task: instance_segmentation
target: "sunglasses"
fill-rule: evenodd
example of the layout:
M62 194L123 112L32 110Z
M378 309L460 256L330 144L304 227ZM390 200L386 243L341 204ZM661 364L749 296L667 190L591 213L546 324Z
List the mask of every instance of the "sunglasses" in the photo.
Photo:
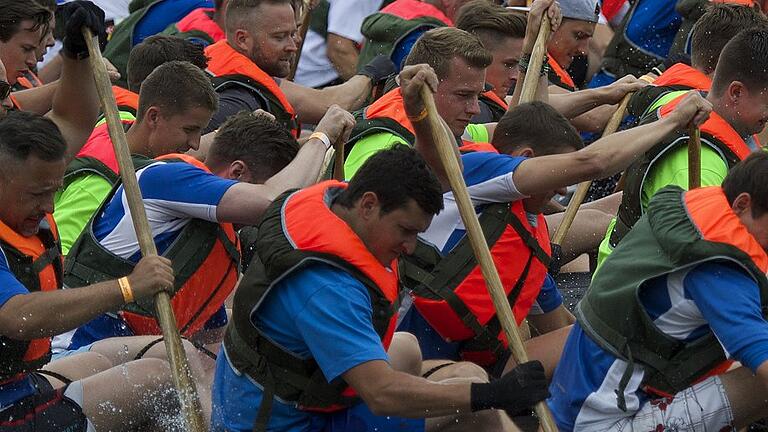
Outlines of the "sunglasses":
M9 97L9 96L11 92L11 86L8 82L0 80L0 101L4 100Z

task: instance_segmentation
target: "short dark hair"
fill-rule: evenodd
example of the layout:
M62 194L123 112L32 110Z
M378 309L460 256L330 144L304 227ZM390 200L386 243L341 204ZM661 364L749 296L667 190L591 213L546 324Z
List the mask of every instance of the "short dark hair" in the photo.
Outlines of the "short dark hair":
M693 66L708 74L714 71L717 65L719 56L727 43L742 30L766 24L766 17L759 11L749 6L729 4L711 4L708 9L696 23L693 28L691 36L691 61Z
M504 38L512 38L521 39L525 37L527 22L526 18L521 14L492 3L487 0L473 0L460 8L456 19L455 26L479 37L484 46L489 49L493 48L497 42Z
M11 111L4 118L0 119L0 160L7 163L7 158L23 161L27 160L31 155L43 160L49 162L61 160L66 156L67 145L59 129L53 121L43 116L29 112L17 111Z
M214 0L214 6L215 10L220 10L222 7L224 3L224 0Z
M446 78L451 60L456 57L462 58L472 67L485 69L494 61L492 55L483 45L477 36L453 27L442 27L427 31L417 40L405 61L405 65L426 64L431 66L440 80Z
M204 71L208 66L208 60L201 45L193 43L180 37L163 35L152 35L131 49L127 65L127 74L128 90L138 93L143 82L158 66L170 61L187 61Z
M751 154L732 168L723 181L722 187L729 203L733 203L738 195L745 192L750 195L752 202L752 217L759 217L768 212L768 154L764 151L758 151Z
M241 160L246 164L253 175L254 183L263 183L287 166L298 154L299 146L294 137L278 122L264 115L254 115L250 112L243 111L227 119L219 129L209 150L205 163L211 168L227 165L236 160Z
M52 11L37 2L29 0L0 0L0 42L7 42L20 31L22 21L33 21L33 32L43 27L43 34L47 31L50 19L52 18Z
M566 147L578 150L585 146L578 132L568 120L551 106L545 103L536 101L522 104L506 112L497 124L492 140L492 144L500 153L509 154L524 146L530 147L537 156L561 153Z
M735 81L740 81L749 89L757 91L768 87L768 26L759 26L740 32L725 45L718 61L713 80L711 91L715 96L721 96L730 84Z
M250 22L252 18L251 15L254 9L258 8L264 4L289 4L293 8L295 3L291 0L230 0L230 1L227 7L227 12L225 21L226 33L242 27L246 22Z
M139 104L137 112L137 121L141 121L147 110L152 106L162 107L166 116L175 115L196 107L203 107L215 113L218 109L218 96L214 90L209 77L197 67L186 61L172 61L163 64L156 68L143 82L139 95Z
M49 10L54 13L55 13L56 10L58 5L56 0L34 0L38 3L45 8Z
M348 186L335 202L347 208L352 208L357 201L367 192L375 192L381 204L381 213L385 214L406 206L412 198L424 212L434 215L443 209L442 189L439 182L432 171L418 153L407 145L397 145L391 149L379 151L369 158L365 162L350 181Z

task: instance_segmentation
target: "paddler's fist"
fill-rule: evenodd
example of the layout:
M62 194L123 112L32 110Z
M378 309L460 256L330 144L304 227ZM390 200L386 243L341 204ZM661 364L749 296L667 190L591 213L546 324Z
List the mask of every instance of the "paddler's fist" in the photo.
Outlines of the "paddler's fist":
M315 129L315 131L325 133L328 137L333 145L335 145L340 142L346 142L355 124L354 116L337 105L331 105Z
M105 14L100 8L89 1L78 0L66 3L58 7L56 13L65 26L62 53L69 58L80 59L88 57L88 49L82 31L83 27L90 29L92 33L98 37L101 47L106 44L106 35Z
M426 64L418 64L416 65L407 66L399 73L399 82L402 96L404 100L405 110L408 117L419 117L425 108L421 93L421 89L425 86L433 93L436 93L439 81L433 68Z
M535 0L531 5L527 18L526 37L536 39L541 22L541 20L545 13L550 22L551 28L551 32L554 33L559 27L562 20L562 16L559 4L556 0Z
M135 299L145 298L153 295L161 291L168 291L172 289L174 284L174 275L170 260L164 257L156 256L152 256L142 258L128 277L133 293Z
M676 123L678 129L682 130L692 126L699 126L705 122L708 118L713 109L712 104L708 101L697 91L689 91L674 109L667 117Z
M597 90L601 96L601 103L606 104L617 104L623 99L626 94L637 91L648 85L648 81L639 79L631 75L627 75L622 78L609 85L597 89Z

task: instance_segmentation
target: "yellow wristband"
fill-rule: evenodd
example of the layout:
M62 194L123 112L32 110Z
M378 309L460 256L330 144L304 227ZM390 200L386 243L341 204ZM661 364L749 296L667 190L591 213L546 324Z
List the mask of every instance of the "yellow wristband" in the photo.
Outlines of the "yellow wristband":
M118 279L118 283L125 303L131 303L134 301L133 292L127 277L123 277Z
M428 112L425 106L423 109L418 115L414 116L407 116L408 119L413 123L415 123L423 120L428 116Z

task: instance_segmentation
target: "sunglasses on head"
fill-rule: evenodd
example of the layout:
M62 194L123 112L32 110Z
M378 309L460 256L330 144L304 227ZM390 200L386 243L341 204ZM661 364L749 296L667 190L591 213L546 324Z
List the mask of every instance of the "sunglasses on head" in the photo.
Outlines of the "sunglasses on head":
M9 96L11 92L11 86L8 82L0 80L0 101L4 100L9 97Z

